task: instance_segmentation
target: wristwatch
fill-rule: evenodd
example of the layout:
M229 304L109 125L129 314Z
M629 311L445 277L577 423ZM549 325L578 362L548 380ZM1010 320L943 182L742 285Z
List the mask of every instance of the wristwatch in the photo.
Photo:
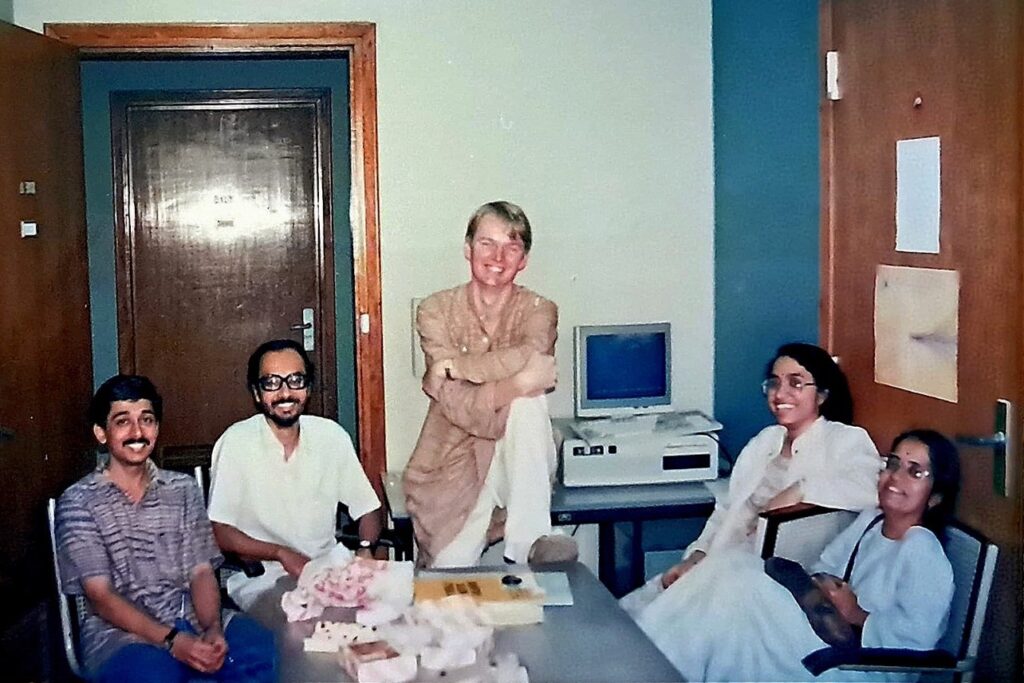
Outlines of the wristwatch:
M364 549L372 551L376 549L377 542L373 542L365 539L360 539L359 544L359 549Z
M179 630L177 626L173 626L163 640L164 647L168 651L172 650L175 637L179 634Z

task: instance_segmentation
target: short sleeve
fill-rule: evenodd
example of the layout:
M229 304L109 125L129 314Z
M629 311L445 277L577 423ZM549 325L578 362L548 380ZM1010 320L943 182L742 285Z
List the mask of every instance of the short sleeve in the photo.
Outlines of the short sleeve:
M242 492L244 477L235 469L238 459L232 450L234 427L223 434L215 444L211 456L210 483L207 515L209 520L237 527L239 523L239 511L242 504Z
M198 483L188 477L188 481L182 481L184 501L184 524L186 535L184 551L185 555L185 569L190 572L203 564L209 564L216 569L223 561L212 530L212 526L203 503L201 492Z
M333 424L336 447L338 467L337 490L338 501L347 506L350 517L355 520L380 507L380 502L359 461L349 436L340 425Z
M111 570L108 555L98 526L81 491L73 487L63 494L57 503L55 519L55 532L63 591L70 595L84 595L83 580L96 576L110 576Z

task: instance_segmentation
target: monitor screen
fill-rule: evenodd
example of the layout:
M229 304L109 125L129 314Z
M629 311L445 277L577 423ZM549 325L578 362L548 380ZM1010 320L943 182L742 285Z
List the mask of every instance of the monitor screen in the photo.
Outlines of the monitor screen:
M579 326L575 328L575 408L577 417L623 416L671 411L671 340L669 323Z

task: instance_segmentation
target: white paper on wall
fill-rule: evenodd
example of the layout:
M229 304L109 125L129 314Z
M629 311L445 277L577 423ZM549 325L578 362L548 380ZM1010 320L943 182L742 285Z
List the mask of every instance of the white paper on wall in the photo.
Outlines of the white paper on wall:
M896 250L902 252L939 253L941 209L941 167L940 138L935 136L922 138L897 140L896 145Z

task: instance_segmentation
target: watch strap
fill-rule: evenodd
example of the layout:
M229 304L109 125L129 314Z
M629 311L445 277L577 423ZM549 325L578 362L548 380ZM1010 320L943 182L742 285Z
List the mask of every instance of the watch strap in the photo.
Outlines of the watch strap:
M173 648L174 638L181 632L176 626L172 626L168 633L164 638L163 641L165 649L169 651Z

